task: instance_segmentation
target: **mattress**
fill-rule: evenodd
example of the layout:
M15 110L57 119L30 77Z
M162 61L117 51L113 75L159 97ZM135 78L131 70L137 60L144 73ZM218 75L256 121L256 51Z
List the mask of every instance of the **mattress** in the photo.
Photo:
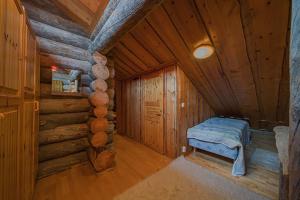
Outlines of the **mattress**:
M195 139L189 139L188 141L190 146L210 152L219 155L235 160L238 154L238 150L239 149L235 148L232 149L222 144L207 142Z
M220 118L214 117L203 122L193 127L188 129L187 136L188 141L191 146L224 156L229 158L234 159L234 163L233 167L232 174L236 176L245 175L244 147L244 146L250 142L250 138L249 125L246 121L227 118Z

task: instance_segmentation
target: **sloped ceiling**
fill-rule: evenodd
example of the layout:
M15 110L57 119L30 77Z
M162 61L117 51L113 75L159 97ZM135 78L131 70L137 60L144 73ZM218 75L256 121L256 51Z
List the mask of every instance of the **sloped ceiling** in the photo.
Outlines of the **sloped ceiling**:
M90 34L93 30L104 11L109 1L110 0L24 0L22 1L32 3L36 6L65 18L69 19L85 28L87 33Z
M288 123L288 103L289 97L288 78L288 51L290 2L286 0L191 0L165 0L163 4L152 12L146 19L136 26L131 32L124 36L111 52L115 56L117 75L118 79L128 79L154 70L173 63L178 63L183 70L218 114L249 117L254 124L266 124ZM215 49L215 53L210 57L204 60L197 60L192 55L193 50L200 44L211 44Z

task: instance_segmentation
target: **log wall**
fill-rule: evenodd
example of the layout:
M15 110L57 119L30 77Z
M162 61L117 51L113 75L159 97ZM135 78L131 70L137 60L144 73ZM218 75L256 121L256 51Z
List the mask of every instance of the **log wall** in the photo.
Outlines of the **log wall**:
M40 9L29 3L25 3L25 8L30 19L29 22L32 26L32 28L38 37L38 42L40 46L40 60L41 68L40 73L41 77L40 82L41 97L40 102L40 121L39 144L39 164L38 177L41 178L61 171L69 168L73 165L82 162L87 161L87 150L90 145L88 140L89 130L88 121L90 116L91 106L89 102L88 97L91 91L89 87L92 79L88 74L94 61L91 54L87 51L90 41L83 32L83 28L71 22L45 10ZM77 69L82 71L81 79L82 79L81 93L73 96L65 96L53 95L51 91L52 76L51 65L55 65L61 68Z

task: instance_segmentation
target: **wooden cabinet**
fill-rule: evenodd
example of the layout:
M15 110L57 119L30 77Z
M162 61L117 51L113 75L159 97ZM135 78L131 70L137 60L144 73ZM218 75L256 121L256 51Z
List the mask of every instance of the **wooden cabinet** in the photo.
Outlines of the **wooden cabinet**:
M39 80L39 68L35 37L31 32L26 20L23 9L19 4L19 0L1 0L0 3L0 100L0 200L27 200L32 199L33 195L35 180L35 174L37 163L37 145L38 108L37 104L38 97L35 93L39 90L35 89L40 84L36 84Z
M0 199L18 199L16 191L18 184L18 155L19 143L20 119L19 114L20 116L20 111L17 105L12 107L9 107L0 109L0 130L1 128L0 136L0 153L1 157L0 164L0 175L1 179L0 186L0 195L1 193Z
M22 12L21 7L12 0L5 0L1 2L2 6L1 7L2 11L1 28L1 37L2 35L1 42L3 48L1 52L1 76L0 81L1 93L9 95L19 95L20 85L20 65L19 61L20 57L20 46L21 40L20 36L21 28Z

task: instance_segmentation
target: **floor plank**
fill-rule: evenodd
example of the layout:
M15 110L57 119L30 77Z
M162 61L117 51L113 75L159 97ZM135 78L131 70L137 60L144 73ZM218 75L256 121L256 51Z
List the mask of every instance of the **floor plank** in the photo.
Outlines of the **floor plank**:
M169 164L171 159L156 152L141 144L137 143L130 139L117 135L115 136L116 162L117 164L115 168L99 174L95 173L93 169L89 163L82 164L74 167L61 173L44 178L38 181L35 194L35 200L62 200L60 199L69 200L91 200L95 199L108 200L119 194Z
M206 168L215 173L223 176L227 178L236 183L248 188L248 189L265 196L271 199L278 199L279 183L279 174L275 172L269 170L261 166L247 162L247 172L246 176L236 177L232 176L231 171L233 162L229 159L202 151L198 151L193 153L186 156L187 159L192 161ZM252 134L252 144L247 148L246 153L248 156L254 148L259 148L275 152L278 150L276 150L274 134L269 132L261 132L254 131Z

